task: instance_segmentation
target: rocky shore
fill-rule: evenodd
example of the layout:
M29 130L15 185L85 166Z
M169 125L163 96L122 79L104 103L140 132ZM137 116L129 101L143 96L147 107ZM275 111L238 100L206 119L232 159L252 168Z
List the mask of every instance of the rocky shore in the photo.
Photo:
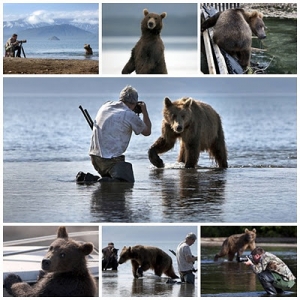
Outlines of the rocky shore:
M95 60L85 60L63 59L40 59L30 58L8 57L3 57L3 74L99 74L99 62Z
M242 3L244 4L240 4L240 8L243 8L247 10L254 10L256 9L263 13L264 17L268 17L285 18L297 19L297 4L295 3Z

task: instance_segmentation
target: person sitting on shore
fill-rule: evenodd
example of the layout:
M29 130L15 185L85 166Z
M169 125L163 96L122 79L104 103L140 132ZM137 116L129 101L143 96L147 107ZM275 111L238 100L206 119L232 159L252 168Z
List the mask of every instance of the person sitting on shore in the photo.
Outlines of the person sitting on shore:
M16 52L17 50L17 54L16 56L19 57L21 56L21 50L20 41L17 40L17 34L14 33L7 41L5 45L5 56L8 57L15 57L15 50Z

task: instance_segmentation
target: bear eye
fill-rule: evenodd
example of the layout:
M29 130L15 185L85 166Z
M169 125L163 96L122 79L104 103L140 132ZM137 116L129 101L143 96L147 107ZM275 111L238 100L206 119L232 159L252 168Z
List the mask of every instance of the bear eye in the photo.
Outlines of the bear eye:
M49 249L49 251L52 251L53 250L53 246L50 246Z
M65 253L60 253L60 258L64 258L65 257Z
M185 117L184 113L183 115L182 113L181 118L184 119Z

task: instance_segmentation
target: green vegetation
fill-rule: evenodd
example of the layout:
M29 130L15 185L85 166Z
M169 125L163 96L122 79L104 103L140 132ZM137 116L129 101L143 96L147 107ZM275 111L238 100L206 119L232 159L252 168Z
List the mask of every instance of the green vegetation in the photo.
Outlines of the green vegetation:
M254 227L248 226L201 226L201 237L225 237L229 236L233 234L239 234L244 232L246 227L250 230L255 228L260 237L297 237L297 226L252 226Z

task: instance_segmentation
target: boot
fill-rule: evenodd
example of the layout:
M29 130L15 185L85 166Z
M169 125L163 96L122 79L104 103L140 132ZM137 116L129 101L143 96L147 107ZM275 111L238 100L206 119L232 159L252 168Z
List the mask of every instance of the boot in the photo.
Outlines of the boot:
M258 274L258 278L261 284L267 293L271 295L277 295L277 291L275 287L273 286L274 280L274 278L271 272L267 270L265 270Z

